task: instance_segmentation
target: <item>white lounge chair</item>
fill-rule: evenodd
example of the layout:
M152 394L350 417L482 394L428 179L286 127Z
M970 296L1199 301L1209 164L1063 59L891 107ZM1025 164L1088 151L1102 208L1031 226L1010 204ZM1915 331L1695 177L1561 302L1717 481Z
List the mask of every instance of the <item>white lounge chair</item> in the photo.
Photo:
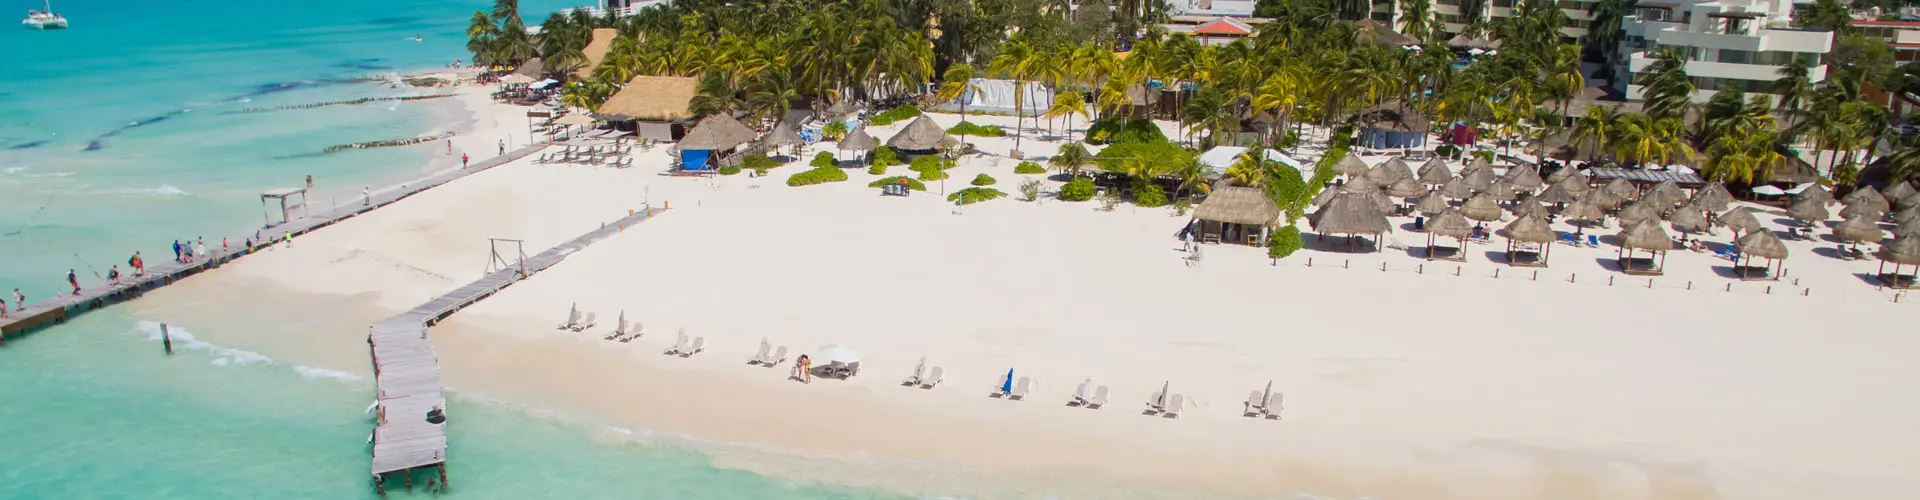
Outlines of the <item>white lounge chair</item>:
M931 389L943 380L943 376L944 368L936 366L931 368L928 374L920 379L919 383L919 387L925 389Z
M624 313L617 324L617 328L608 336L602 340L617 340L627 335L628 333L629 323L624 318Z
M756 354L749 360L749 365L766 365L769 361L769 354L771 350L771 345L764 337Z
M1164 416L1168 418L1178 418L1179 414L1183 408L1184 404L1184 396L1180 394L1174 394L1169 397L1167 406L1163 412Z
M1148 412L1156 414L1164 411L1164 407L1160 405L1163 394L1157 390L1156 392L1150 395L1146 405Z
M1029 394L1030 386L1030 379L1027 377L1020 377L1015 384L1012 391L1009 395L1009 399L1016 400L1022 399Z
M704 336L694 338L690 347L679 354L682 358L689 357L704 350Z
M584 320L574 326L573 331L578 332L584 331L596 325L596 313L589 312L586 316Z
M579 322L581 318L581 314L575 305L571 310L568 319L561 325L557 328L564 330L573 329Z
M1092 397L1083 407L1091 409L1098 409L1107 403L1109 390L1107 386L1099 386L1095 391Z
M769 361L763 365L769 367L776 366L785 361L789 347L783 345L777 347L772 355L768 359Z
M1243 416L1248 417L1257 417L1266 413L1266 408L1262 406L1262 401L1263 396L1262 391L1256 389L1251 392L1245 404L1243 412Z
M911 387L918 386L923 378L926 367L924 360L922 360L920 364L916 365L914 373L905 379L901 385Z
M664 352L663 354L672 355L679 355L688 348L689 338L687 334L683 330L678 333L678 338L675 345Z

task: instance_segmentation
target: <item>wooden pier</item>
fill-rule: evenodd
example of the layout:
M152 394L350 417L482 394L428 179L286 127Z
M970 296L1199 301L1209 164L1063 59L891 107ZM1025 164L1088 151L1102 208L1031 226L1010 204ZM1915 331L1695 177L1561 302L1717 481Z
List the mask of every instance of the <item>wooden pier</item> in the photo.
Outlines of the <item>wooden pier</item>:
M164 255L143 255L147 267L145 276L134 277L130 268L124 270L119 285L103 281L82 284L81 294L62 294L33 303L18 311L9 311L6 319L0 319L0 345L4 345L6 337L42 327L64 322L73 316L118 302L135 298L147 292L247 255L243 237L229 241L230 248L220 248L217 240L208 245L208 255L190 263L175 263ZM545 143L538 143L470 165L463 169L451 169L403 184L399 187L374 193L368 199L305 215L261 230L263 238L275 244L284 244L284 235L298 236L395 202L415 194L482 171L537 153L545 147ZM60 277L57 269L47 269L47 279L52 282ZM269 244L256 241L256 248L268 248ZM117 259L108 265L124 262Z
M444 430L446 406L437 357L426 335L428 328L455 312L556 264L575 252L658 214L662 209L647 209L627 216L494 272L396 316L384 320L371 327L369 342L374 367L380 413L373 435L372 471L376 490L384 495L386 477L398 473L411 489L413 472L428 468L437 469L440 487L447 485L445 467L447 440Z

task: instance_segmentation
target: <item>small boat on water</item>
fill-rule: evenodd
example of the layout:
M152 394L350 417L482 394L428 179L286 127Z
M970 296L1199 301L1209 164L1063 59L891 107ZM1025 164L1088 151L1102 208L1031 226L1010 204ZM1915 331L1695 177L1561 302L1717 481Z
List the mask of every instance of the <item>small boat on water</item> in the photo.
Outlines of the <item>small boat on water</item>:
M45 11L38 11L30 10L29 15L22 23L25 28L38 30L57 29L64 29L68 27L68 22L64 17L52 11L48 0Z

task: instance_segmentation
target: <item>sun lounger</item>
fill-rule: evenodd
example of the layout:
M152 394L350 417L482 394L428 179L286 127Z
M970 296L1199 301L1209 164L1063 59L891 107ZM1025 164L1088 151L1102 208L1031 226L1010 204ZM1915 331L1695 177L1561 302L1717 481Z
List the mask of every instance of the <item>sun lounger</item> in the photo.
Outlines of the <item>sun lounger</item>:
M918 383L919 387L923 389L930 389L934 387L943 380L943 374L944 370L942 367L934 366L925 377L921 377Z
M1730 260L1737 260L1739 254L1730 247L1715 247L1713 250L1716 256L1726 258Z
M1164 416L1168 418L1178 418L1179 414L1183 408L1184 404L1184 396L1180 394L1173 394L1168 399L1168 405L1163 411Z
M1846 254L1850 256L1853 260L1863 260L1867 259L1867 255L1862 251L1856 247L1847 250Z
M579 323L581 318L581 314L575 306L570 312L569 318L561 325L557 328L563 330L574 329Z
M1027 377L1020 377L1014 386L1012 392L1008 394L1009 399L1016 400L1020 400L1029 394L1030 388L1030 379Z
M1571 234L1561 234L1559 238L1560 243L1576 247L1581 246L1581 243Z
M769 361L763 365L769 367L776 366L785 361L788 350L788 346L780 346L775 349L773 354L769 357Z
M1598 248L1601 244L1598 242L1597 235L1587 235L1587 247Z
M583 320L576 324L571 330L577 332L582 332L596 325L596 313L589 312Z
M632 324L632 330L629 335L618 339L620 343L629 343L634 340L639 338L643 335L644 329L644 325L637 322Z
M683 330L678 334L678 338L675 345L664 352L664 354L671 355L678 355L687 350L689 339L688 335Z
M704 350L704 336L694 338L690 347L679 354L682 358L689 357Z
M618 324L617 328L608 336L602 340L616 340L626 335L629 324L623 319L621 319Z
M1155 393L1151 394L1146 404L1149 413L1159 413L1165 410L1159 403L1162 397L1162 392L1156 391Z
M1263 392L1256 389L1251 392L1245 404L1243 412L1243 416L1250 417L1255 417L1265 413L1267 409L1260 405L1263 398Z
M1108 398L1109 390L1107 386L1099 386L1095 391L1092 397L1083 407L1091 409L1098 409L1106 404Z
M748 364L753 365L761 365L767 363L768 357L771 350L771 344L765 339L763 339L756 354L750 360Z
M926 367L923 359L922 364L917 365L914 373L905 379L902 384L904 386L918 386L923 378Z

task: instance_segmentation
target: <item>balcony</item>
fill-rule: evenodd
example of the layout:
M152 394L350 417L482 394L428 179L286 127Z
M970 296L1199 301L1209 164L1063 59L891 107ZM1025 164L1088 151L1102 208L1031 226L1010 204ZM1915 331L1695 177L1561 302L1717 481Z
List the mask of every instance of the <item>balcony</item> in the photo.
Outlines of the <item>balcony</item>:
M1685 68L1688 75L1693 77L1744 80L1760 82L1771 82L1779 78L1778 72L1779 66L1756 64L1725 63L1712 61L1696 61L1686 61ZM1628 60L1628 70L1637 74L1643 72L1657 60L1644 52L1631 54ZM1827 65L1809 67L1809 79L1814 82L1824 81L1827 70Z

